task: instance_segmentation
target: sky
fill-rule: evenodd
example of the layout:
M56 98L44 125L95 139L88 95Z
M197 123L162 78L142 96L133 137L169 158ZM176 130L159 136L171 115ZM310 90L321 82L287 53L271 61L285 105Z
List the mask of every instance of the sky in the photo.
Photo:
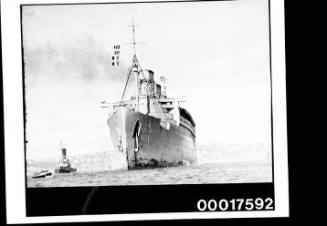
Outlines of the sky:
M127 71L132 59L132 47L125 44L131 42L132 36L130 25L134 19L136 26L136 40L145 43L136 47L137 54L142 67L153 70L156 78L167 76L167 93L169 97L177 97L186 96L187 102L181 104L192 114L196 123L197 143L255 144L260 143L270 145L270 91L268 1L256 0L240 0L242 1L212 2L114 4L75 5L24 6L22 12L25 79L26 118L27 158L42 158L59 155L60 139L70 154L88 153L113 150L106 121L108 117L107 110L99 107L102 100L113 102L119 100L125 84ZM120 67L112 67L111 62L113 47L117 44L121 44Z

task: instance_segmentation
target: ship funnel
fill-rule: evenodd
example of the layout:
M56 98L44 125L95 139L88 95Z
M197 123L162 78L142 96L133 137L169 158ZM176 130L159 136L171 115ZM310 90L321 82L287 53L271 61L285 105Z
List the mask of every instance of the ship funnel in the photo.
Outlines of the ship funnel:
M150 70L144 70L141 72L144 76L144 80L145 79L148 81L154 81L154 72Z
M141 74L141 93L139 94L143 95L154 96L155 83L154 80L154 72L150 70L143 70L138 73Z

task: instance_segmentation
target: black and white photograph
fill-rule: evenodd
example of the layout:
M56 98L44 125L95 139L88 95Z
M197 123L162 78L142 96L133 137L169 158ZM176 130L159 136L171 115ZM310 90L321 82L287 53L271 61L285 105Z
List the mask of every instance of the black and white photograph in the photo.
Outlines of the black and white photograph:
M6 161L15 162L22 179L8 178L7 187L16 180L19 185L24 202L24 219L30 218L32 222L65 222L69 216L101 216L92 220L110 220L110 214L120 220L119 215L140 214L140 219L148 219L146 214L193 213L205 214L236 213L245 214L249 212L273 216L275 212L285 216L288 203L278 206L277 201L287 197L287 163L285 91L285 71L272 68L272 48L282 44L272 41L272 8L270 0L237 0L233 1L144 1L140 2L108 1L53 2L47 1L20 1L16 3L15 14L19 32L14 40L19 56L15 58L21 68L11 75L4 70L4 94L6 98L6 80L17 80L17 114L20 119L15 121L14 115L5 114L5 119L19 129L19 149L16 156L7 157ZM275 190L278 186L285 193L278 195ZM150 219L164 219L170 216L162 215ZM283 58L279 57L276 65L283 65ZM6 153L11 151L9 140Z
M270 102L269 41L267 1L255 0L242 2L160 3L133 4L22 6L22 17L25 90L27 187L56 186L166 184L268 182L272 181Z

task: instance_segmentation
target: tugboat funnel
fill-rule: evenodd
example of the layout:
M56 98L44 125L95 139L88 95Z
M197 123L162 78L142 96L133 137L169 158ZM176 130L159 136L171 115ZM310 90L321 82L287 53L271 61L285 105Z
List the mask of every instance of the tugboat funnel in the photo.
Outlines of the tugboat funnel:
M66 148L62 148L62 158L66 158Z

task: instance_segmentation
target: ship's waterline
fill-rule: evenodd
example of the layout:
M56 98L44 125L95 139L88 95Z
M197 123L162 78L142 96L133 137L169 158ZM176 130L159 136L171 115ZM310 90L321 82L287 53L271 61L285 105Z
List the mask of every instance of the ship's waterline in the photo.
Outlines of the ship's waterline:
M126 154L126 159L129 169L148 167L160 167L181 165L187 163L195 163L197 159L195 149L195 138L191 132L186 128L182 126L178 126L171 124L168 129L162 126L160 119L131 110L123 109L116 111L109 119L108 122L111 138L117 150Z
M159 168L132 170L125 170L86 172L80 171L70 174L59 174L49 178L33 179L30 177L27 178L28 187L58 187L81 186L110 186L133 185L148 185L181 184L235 183L272 182L272 171L270 163L260 161L254 162L240 161L242 162L209 163L199 163L188 166L183 166Z

